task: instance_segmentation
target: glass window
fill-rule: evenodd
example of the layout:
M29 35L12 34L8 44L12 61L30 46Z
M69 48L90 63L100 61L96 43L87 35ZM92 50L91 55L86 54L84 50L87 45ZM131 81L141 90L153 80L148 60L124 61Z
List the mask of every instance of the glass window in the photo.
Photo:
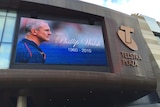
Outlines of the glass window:
M11 50L12 46L11 44L2 43L0 46L0 69L5 69L9 68L10 58L11 54Z
M6 16L6 12L8 11L4 10L0 10L0 16Z
M0 17L0 42L1 40L3 31L5 19L5 17L1 16Z
M16 12L12 11L8 11L8 12L5 10L0 10L0 69L8 69L10 65L11 55L12 54L11 51L12 51L13 39L15 26L16 18L17 15Z
M12 42L13 38L14 31L15 23L15 18L11 17L7 17L5 25L5 28L3 37L2 42Z
M7 17L16 17L18 15L14 13L16 12L14 11L10 11L7 13Z
M147 16L144 16L145 19L151 30L154 32L160 33L160 28L155 19Z

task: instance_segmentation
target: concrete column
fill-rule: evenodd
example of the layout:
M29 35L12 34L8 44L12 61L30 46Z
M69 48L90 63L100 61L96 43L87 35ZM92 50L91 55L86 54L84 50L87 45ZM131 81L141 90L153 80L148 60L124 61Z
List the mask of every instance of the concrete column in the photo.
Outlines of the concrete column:
M17 107L27 107L27 96L18 96L17 103Z

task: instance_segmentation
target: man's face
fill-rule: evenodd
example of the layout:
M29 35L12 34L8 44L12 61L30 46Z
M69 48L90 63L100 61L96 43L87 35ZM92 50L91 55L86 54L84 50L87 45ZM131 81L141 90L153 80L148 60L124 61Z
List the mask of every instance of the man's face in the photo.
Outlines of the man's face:
M37 35L36 35L41 42L45 41L49 41L51 39L49 38L51 34L50 28L47 23L42 23L41 26L37 31Z

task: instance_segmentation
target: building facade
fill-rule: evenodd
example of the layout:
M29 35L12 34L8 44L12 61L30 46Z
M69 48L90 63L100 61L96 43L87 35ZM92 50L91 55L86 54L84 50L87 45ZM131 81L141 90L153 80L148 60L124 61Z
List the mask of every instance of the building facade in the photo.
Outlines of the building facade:
M159 93L158 77L159 68L157 60L158 55L158 43L156 38L149 36L154 36L153 32L157 34L157 28L155 31L148 27L148 24L145 19L135 15L131 16L106 8L78 1L74 0L26 0L2 0L0 3L0 66L0 94L1 92L0 101L0 105L7 107L54 107L52 106L61 107L76 107L74 106L83 107L104 107L108 106L112 107L123 106L130 106L152 104L159 102L157 92ZM20 49L18 48L18 44L25 35L26 27L31 20L33 24L37 21L43 21L47 22L50 29L44 30L51 33L46 37L50 36L49 42L45 42L39 46L44 52L44 53L40 52L46 62L42 64L37 62L17 62L16 57L20 58L24 56L29 59L33 57L34 53L30 47L34 41L30 40L25 37L24 47ZM39 34L36 33L44 26L42 26L34 31L34 37ZM25 48L27 49L26 53L22 56L21 54ZM31 32L33 29L29 29ZM28 46L28 40L30 44ZM155 42L157 45L153 45ZM150 47L156 47L153 49ZM17 54L19 50L21 52Z
M159 42L160 29L159 22L158 22L153 18L147 16L141 15L137 15L133 14L132 16L134 16L139 19L137 20L139 21L142 34L146 42L147 47L148 45L148 51L149 49L150 53L149 55L152 66L155 76L155 77L157 81L157 89L156 89L159 96L159 45L160 47Z

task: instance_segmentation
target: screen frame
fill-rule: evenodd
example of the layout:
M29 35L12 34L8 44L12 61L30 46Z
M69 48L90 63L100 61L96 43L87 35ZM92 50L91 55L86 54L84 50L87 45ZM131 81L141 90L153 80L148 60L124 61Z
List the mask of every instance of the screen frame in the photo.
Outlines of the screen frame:
M12 50L13 48L12 53L10 67L12 69L34 69L57 70L67 70L84 71L89 71L106 72L111 72L111 64L109 60L110 60L108 56L109 52L109 50L107 42L107 37L105 36L107 32L105 30L106 28L104 23L104 19L102 18L98 19L94 16L93 16L89 18L75 18L67 17L67 15L64 19L64 16L57 15L53 16L43 14L39 14L35 16L32 16L32 14L27 12L21 11L19 11L17 17L15 31L15 35L13 45L14 43ZM106 58L108 65L104 66L98 65L97 66L93 65L81 65L59 64L31 64L19 63L15 63L16 47L18 39L19 28L21 19L22 17L31 18L42 19L47 20L64 21L74 23L84 24L93 25L100 25L102 28L102 32L103 38L106 57Z

